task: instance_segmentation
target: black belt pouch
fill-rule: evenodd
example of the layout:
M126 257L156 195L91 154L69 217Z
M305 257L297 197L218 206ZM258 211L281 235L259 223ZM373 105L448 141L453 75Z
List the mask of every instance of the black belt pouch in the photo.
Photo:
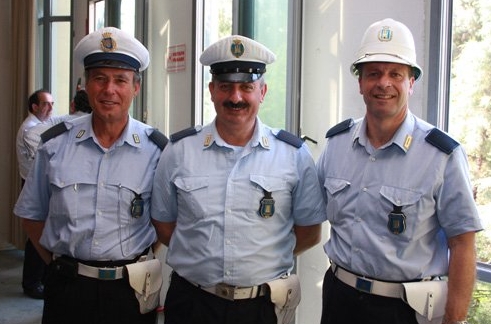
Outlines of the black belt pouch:
M76 278L78 275L78 263L76 260L68 258L62 256L54 260L50 265L52 270L66 277L71 278Z

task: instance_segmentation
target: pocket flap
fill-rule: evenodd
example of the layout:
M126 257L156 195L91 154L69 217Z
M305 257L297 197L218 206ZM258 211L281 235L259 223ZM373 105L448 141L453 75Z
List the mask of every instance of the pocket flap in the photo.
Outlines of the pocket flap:
M447 285L447 281L440 280L438 281L426 281L407 283L403 283L405 291L405 301L418 313L431 321L434 318L443 317L445 312L445 307L446 303L448 286Z
M270 288L270 296L271 300L275 305L281 309L286 307L289 308L293 308L297 307L300 301L301 297L301 289L299 280L297 275L293 274L286 277L282 277L267 283Z
M414 204L421 199L422 194L418 192L405 189L386 186L382 186L379 193L393 204L397 206L408 206Z
M208 187L209 183L209 178L207 177L180 177L175 179L174 183L177 187L185 192L191 192L195 190Z
M283 179L278 177L259 175L255 174L251 174L250 177L250 181L256 184L266 191L271 192L283 190L287 188L287 182Z
M335 195L336 193L341 191L347 187L350 186L350 182L346 180L342 179L334 178L326 178L324 181L324 186L331 195Z
M160 260L156 259L152 259L147 261L141 262L137 262L132 264L126 265L126 267L128 274L130 286L137 292L145 296L148 296L156 292L161 288L163 281L162 272L162 268Z

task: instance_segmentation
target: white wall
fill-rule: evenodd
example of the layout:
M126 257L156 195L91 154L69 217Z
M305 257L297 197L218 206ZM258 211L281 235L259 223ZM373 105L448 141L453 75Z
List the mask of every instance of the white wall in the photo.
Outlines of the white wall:
M147 97L147 123L167 134L171 134L184 128L191 126L193 112L192 107L192 88L194 77L192 73L193 41L193 0L182 0L178 1L166 0L149 1L148 13L149 17L148 26L148 46L150 50L151 60L147 75L148 88ZM185 66L183 71L175 72L168 72L166 68L166 59L168 48L177 45L185 47Z
M372 23L383 18L391 18L401 21L411 29L415 39L418 63L425 70L426 35L425 20L428 0L405 1L397 0L388 1L384 0L304 0L303 46L302 57L302 83L301 100L302 118L301 122L302 134L307 134L318 141L317 145L309 144L316 160L325 145L325 133L332 126L345 119L362 117L365 109L356 78L351 75L349 69L366 28ZM329 237L329 225L324 223L322 243L298 258L298 272L301 278L302 292L302 301L297 313L297 324L319 323L321 310L321 294L323 277L328 266L328 260L321 247ZM425 82L424 78L416 84L415 92L410 100L410 109L417 115L421 116L425 101L423 87Z

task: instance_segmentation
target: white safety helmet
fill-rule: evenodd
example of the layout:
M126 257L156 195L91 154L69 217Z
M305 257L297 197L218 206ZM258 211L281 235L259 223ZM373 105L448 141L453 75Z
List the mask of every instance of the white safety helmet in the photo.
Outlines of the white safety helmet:
M398 63L408 65L413 68L415 80L417 80L422 76L423 72L416 62L416 54L414 40L411 31L402 23L389 18L382 20L374 23L368 27L362 39L360 47L357 53L357 59L351 64L351 74L358 76L358 70L357 66L362 63L371 62L387 62Z

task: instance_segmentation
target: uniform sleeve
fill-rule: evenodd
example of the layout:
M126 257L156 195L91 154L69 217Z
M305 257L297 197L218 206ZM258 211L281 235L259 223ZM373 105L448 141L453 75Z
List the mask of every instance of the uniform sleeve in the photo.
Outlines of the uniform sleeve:
M469 177L469 172L467 159L462 147L458 147L448 158L447 162L444 166L444 174L441 187L438 192L437 201L437 211L438 219L447 236L451 237L468 232L482 230L479 216L472 192L472 186Z
M312 157L306 145L303 145L299 150L297 157L297 161L299 180L298 184L293 192L293 213L295 225L304 226L308 226L322 223L327 219L325 210L321 184L317 175L315 165Z
M24 186L14 207L14 214L19 217L34 220L45 221L48 215L49 205L49 201L51 194L47 169L49 160L49 156L46 150L39 150L27 178Z
M162 153L158 164L155 173L152 192L151 213L152 218L158 221L165 222L174 222L177 218L177 196L175 187L172 181L174 171L177 159L174 147L170 142L165 148Z

